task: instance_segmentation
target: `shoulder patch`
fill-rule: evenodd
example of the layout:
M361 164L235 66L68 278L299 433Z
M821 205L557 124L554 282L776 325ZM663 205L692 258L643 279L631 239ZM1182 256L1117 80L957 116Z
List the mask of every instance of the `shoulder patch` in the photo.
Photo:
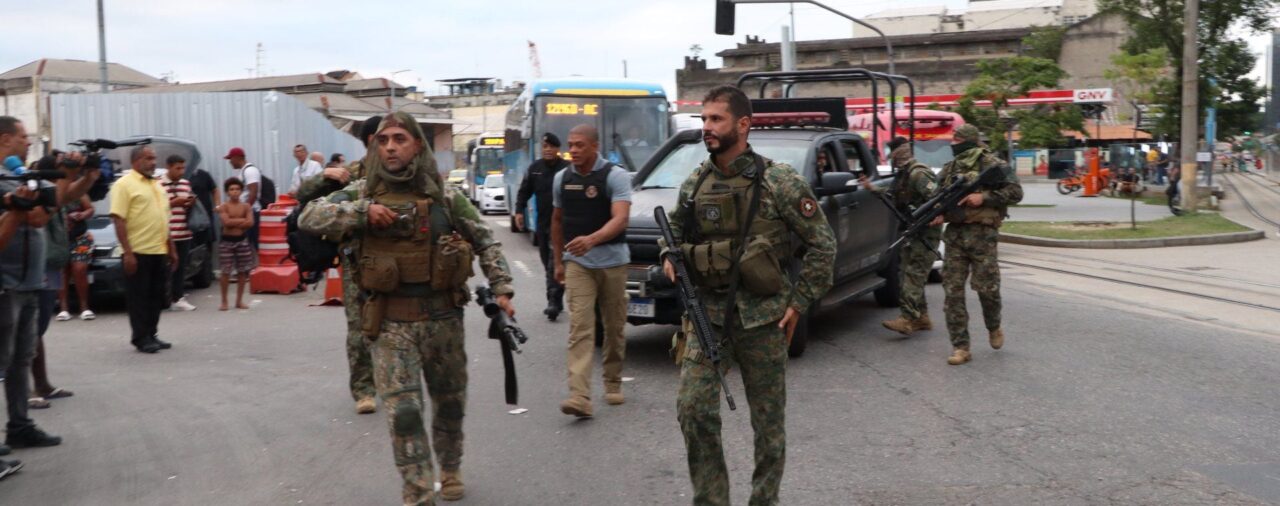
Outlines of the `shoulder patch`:
M799 210L802 216L806 218L811 218L816 214L818 207L817 202L811 198L805 197L800 200L799 205Z

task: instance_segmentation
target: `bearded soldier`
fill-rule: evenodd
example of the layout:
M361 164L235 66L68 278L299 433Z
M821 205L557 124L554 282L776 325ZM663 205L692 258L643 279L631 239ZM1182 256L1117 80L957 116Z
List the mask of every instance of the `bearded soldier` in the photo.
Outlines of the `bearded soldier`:
M971 125L963 125L954 131L952 147L954 159L945 165L940 175L941 188L948 186L961 176L974 181L982 171L992 166L1002 167L1004 176L999 183L983 187L961 200L958 208L935 219L933 225L949 222L943 236L946 247L943 270L944 310L948 331L954 349L947 362L952 365L961 365L971 360L965 292L965 284L972 274L971 285L978 295L991 347L998 350L1004 345L1004 335L1001 325L1000 277L997 254L998 230L1007 214L1008 206L1021 202L1023 191L1013 170L981 144L979 130Z
M459 500L465 491L459 469L462 451L462 426L467 378L461 310L469 300L466 281L472 274L472 262L477 257L501 308L513 316L511 277L499 244L466 197L443 185L427 140L418 124L406 112L384 116L375 136L377 153L364 159L365 178L308 205L300 218L301 229L339 240L354 239L360 243L355 279L360 289L361 329L372 350L375 386L386 410L395 460L404 480L403 498L406 505L433 504L434 484L430 445L423 424L422 377L431 398L432 436L441 471L441 498Z
M353 278L357 266L352 263L356 255L357 241L347 241L339 246L339 257L341 268L344 308L347 321L346 345L349 367L349 388L356 403L356 410L360 415L376 412L375 391L370 352L360 331L359 306L358 302L359 290ZM358 180L364 177L363 162L357 160L349 168L335 167L325 168L322 177L314 177L303 181L297 193L299 205L305 206L312 201L341 189L352 180ZM364 122L360 133L367 149L374 149L373 139L382 116L373 116Z
M743 379L753 428L756 467L752 477L751 505L777 505L785 458L785 369L789 342L800 316L832 286L835 238L808 182L791 167L765 159L753 151L746 140L751 126L751 104L743 92L729 85L712 89L703 100L704 142L711 155L681 186L678 204L669 214L673 236L682 240L681 248L692 261L692 281L706 304L707 314L722 354L722 367L727 370L730 362L736 363ZM677 414L685 441L695 504L729 505L729 482L720 439L720 383L710 361L700 349L696 339L689 338L682 365ZM783 270L799 245L805 250L794 285ZM663 262L666 275L674 281L675 275L670 262ZM802 244L791 244L795 236Z
M928 275L937 256L935 252L941 236L941 227L932 226L924 229L915 237L909 238L899 250L900 287L900 317L882 322L882 326L908 336L916 331L933 329L928 313L924 290ZM935 175L930 168L914 159L912 144L902 137L898 137L886 144L892 150L889 157L890 163L897 172L888 191L896 207L905 215L909 216L914 209L926 202L937 188ZM865 189L875 192L886 191L871 184L864 176L860 180Z

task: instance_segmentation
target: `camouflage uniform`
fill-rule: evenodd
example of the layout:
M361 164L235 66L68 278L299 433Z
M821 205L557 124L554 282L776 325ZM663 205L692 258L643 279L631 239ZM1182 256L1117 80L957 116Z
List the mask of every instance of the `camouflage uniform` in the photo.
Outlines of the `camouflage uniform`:
M441 472L456 473L460 467L463 435L462 428L467 380L461 308L468 299L465 286L456 294L433 293L452 298L453 304L437 305L428 297L430 319L426 321L404 321L384 320L377 338L371 343L374 378L378 394L386 410L396 465L404 480L403 497L406 504L433 504L434 478L431 460L431 446L423 426L422 376L432 401L432 437ZM496 295L512 295L510 271L492 232L481 219L477 210L465 196L453 189L445 189L443 205L451 219L453 229L472 245L480 266ZM365 178L325 198L312 202L301 215L300 226L310 232L359 241L366 227L366 214L370 201L365 196ZM441 191L434 180L428 180L429 195Z
M346 241L339 245L339 257L341 269L344 309L347 323L346 348L349 366L349 389L354 400L371 399L375 396L371 354L360 332L360 313L358 304L359 290L352 277L356 268L350 260L358 256L358 241ZM338 183L323 177L313 177L303 181L297 193L299 204L303 206L314 200L329 194ZM348 167L353 182L363 177L362 162L356 161Z
M937 257L936 250L942 234L940 227L926 227L919 234L919 238L911 238L901 246L899 266L901 291L899 300L902 319L915 321L928 314L924 289L934 261ZM935 175L929 167L913 159L908 159L904 164L907 168L901 169L888 191L899 209L909 216L911 211L928 200L937 188ZM875 192L886 192L883 188L873 187Z
M991 332L1001 329L1000 277L997 254L998 228L1007 214L1007 207L1022 201L1023 191L1013 170L984 147L976 146L958 154L953 161L946 163L940 176L941 188L951 184L956 177L963 175L975 178L985 169L992 166L1004 166L1005 179L1002 183L980 190L984 198L981 208L961 208L962 212L947 213L948 224L943 236L946 246L943 271L943 284L945 293L944 310L948 330L954 348L968 350L970 342L964 284L972 276L971 285L978 295L983 311L986 328Z
M777 324L789 306L803 313L831 287L836 246L833 233L813 194L810 185L788 165L768 161L763 176L764 184L757 219L780 221L786 234L799 237L806 249L795 285L783 276L783 289L775 295L761 296L742 288L736 295L736 318L726 324L727 292L704 287L698 275L694 276L721 349L723 371L736 362L742 375L753 428L756 466L753 474L751 505L777 504L785 457L785 372L787 352L786 334ZM720 439L720 386L709 361L705 360L695 338L690 334L683 362L677 408L687 450L695 504L729 505L729 482ZM712 160L705 161L681 186L678 203L687 201L704 171L714 171L706 178L714 182L736 177L754 166L754 154L749 150L729 164L727 176L715 168ZM685 209L681 205L668 212L675 237L685 237ZM734 325L730 342L723 339L724 324ZM744 203L751 194L749 189L738 196Z

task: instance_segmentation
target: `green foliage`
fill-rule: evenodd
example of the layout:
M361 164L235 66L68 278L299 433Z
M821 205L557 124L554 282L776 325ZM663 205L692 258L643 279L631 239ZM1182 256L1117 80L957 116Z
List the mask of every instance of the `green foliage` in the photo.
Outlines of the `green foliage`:
M1032 108L1007 111L1009 100L1039 89L1055 89L1066 74L1052 59L1023 56L979 61L976 65L977 76L968 86L957 110L967 122L976 126L987 135L989 145L993 151L1002 152L1008 149L1005 137L1010 119L1016 123L1021 136L1020 145L1024 147L1051 147L1063 144L1062 130L1082 130L1083 120L1079 108L1073 105L1037 106ZM978 107L976 101L989 100L990 106Z
M1256 57L1247 51L1244 36L1270 31L1277 0L1201 0L1198 31L1200 56L1199 89L1201 111L1210 104L1215 104L1219 111L1219 135L1224 136L1252 129L1259 123L1259 101L1263 95L1258 83L1245 78L1255 65ZM1119 13L1129 22L1134 34L1123 47L1130 55L1138 55L1160 47L1167 51L1168 64L1173 70L1168 81L1159 81L1153 88L1153 103L1165 106L1165 114L1156 132L1178 136L1181 88L1177 82L1182 73L1181 59L1184 0L1098 0L1099 10ZM1210 77L1218 82L1216 88L1209 85Z
M1037 27L1029 34L1022 39L1024 50L1023 55L1057 61L1060 57L1064 35L1067 27L1059 26L1047 26L1045 27Z
M1163 47L1156 47L1137 53L1124 52L1113 54L1110 59L1112 66L1104 71L1104 77L1119 84L1125 95L1140 103L1147 104L1157 103L1157 92L1163 81L1174 79L1171 74L1169 65L1170 59L1168 49Z

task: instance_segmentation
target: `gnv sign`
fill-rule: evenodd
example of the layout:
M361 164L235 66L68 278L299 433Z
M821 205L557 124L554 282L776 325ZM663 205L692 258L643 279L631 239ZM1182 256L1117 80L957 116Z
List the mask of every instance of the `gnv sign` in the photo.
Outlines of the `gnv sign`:
M1073 103L1108 103L1112 102L1113 92L1112 88L1103 88L1099 89L1088 89L1074 90L1073 95Z

